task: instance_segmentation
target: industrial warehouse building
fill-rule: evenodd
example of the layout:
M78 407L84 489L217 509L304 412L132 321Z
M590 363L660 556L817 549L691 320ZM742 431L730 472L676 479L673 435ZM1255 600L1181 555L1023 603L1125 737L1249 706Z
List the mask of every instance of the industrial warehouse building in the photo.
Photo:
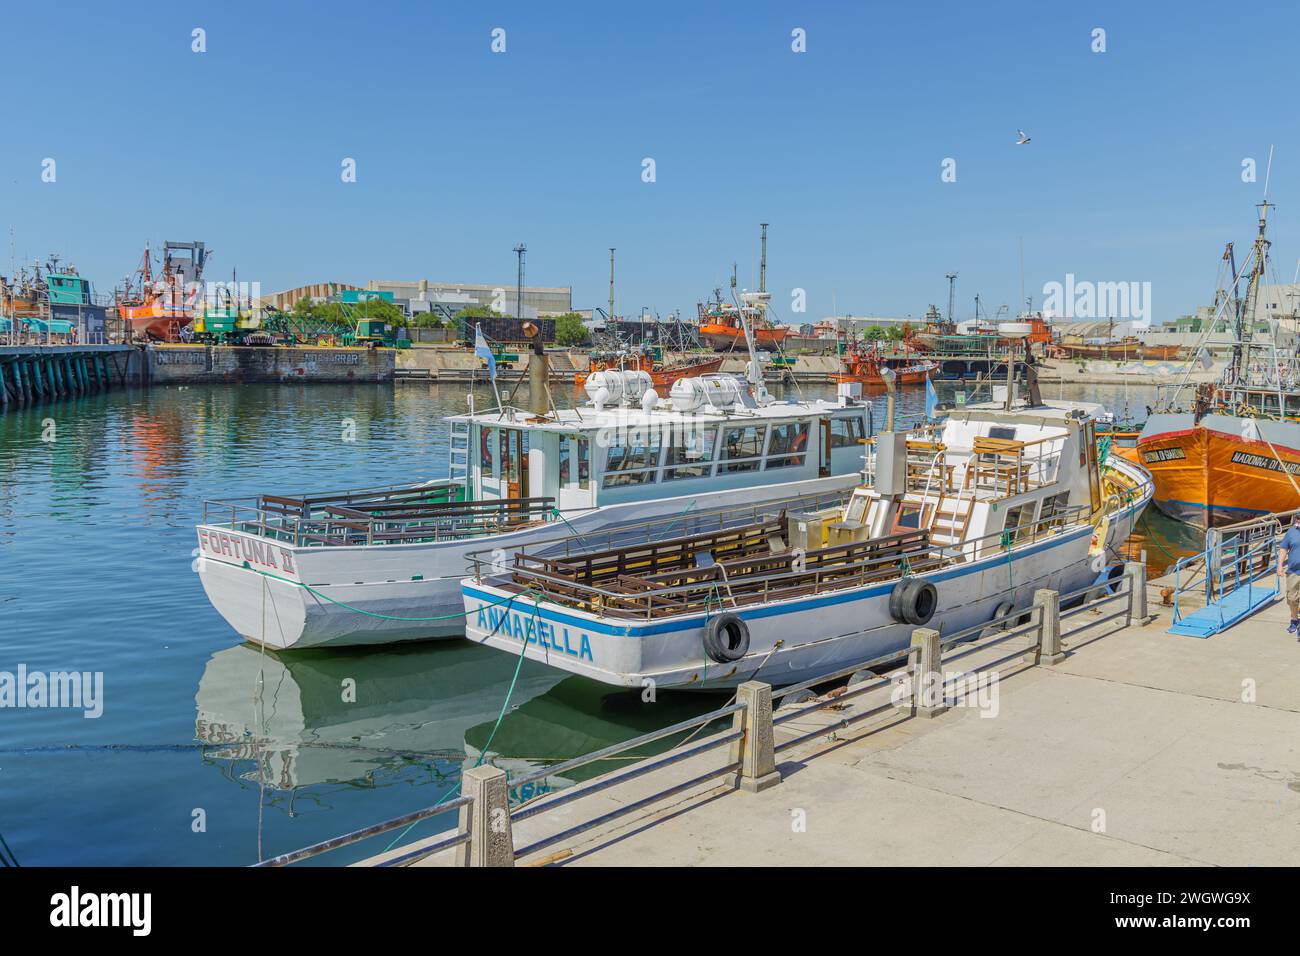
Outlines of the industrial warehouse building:
M395 304L412 316L433 312L446 319L466 308L492 308L504 315L513 316L520 314L525 318L553 317L572 311L572 288L524 286L522 291L523 313L516 312L516 284L489 284L438 282L429 280L383 280L371 279L363 287L346 283L330 282L306 285L260 297L261 304L288 311L302 298L323 302L339 296L348 289L391 293Z

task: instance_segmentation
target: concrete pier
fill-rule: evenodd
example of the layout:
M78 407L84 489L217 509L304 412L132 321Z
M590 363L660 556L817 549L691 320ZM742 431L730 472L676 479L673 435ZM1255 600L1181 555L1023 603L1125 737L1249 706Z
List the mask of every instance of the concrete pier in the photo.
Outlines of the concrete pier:
M946 711L922 721L897 708L843 730L844 718L890 701L890 685L843 704L828 692L823 709L775 726L776 784L743 790L715 779L519 859L517 865L1111 865L1294 865L1300 856L1300 644L1286 632L1287 607L1275 603L1223 634L1204 640L1168 635L1171 610L1160 603L1161 581L1146 587L1148 623L1102 622L1106 609L1064 616L1045 649L1054 666L1033 666L1034 653L996 668L996 680L978 692L956 674L971 676L1019 642L949 655L941 664L950 697ZM717 752L703 754L520 822L513 833L522 847L663 791L728 759ZM781 742L820 729L810 742L782 751ZM416 865L453 865L452 852L428 857ZM1036 638L1023 641L1026 651L1044 650Z
M130 345L23 345L19 346L0 346L0 411L36 403L89 394L140 382L141 366L138 351Z

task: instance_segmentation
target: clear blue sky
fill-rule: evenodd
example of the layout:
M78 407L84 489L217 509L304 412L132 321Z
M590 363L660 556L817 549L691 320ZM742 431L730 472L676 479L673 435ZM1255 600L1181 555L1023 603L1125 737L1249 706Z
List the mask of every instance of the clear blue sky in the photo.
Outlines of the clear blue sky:
M58 251L106 291L134 267L145 240L203 239L216 251L209 276L258 280L266 292L315 281L391 278L513 283L515 243L528 243L528 284L573 286L576 307L605 303L609 246L619 247L619 311L693 309L738 261L742 286L756 284L758 222L770 222L769 283L780 319L818 318L832 311L919 316L930 301L946 305L945 271L958 271L959 318L969 316L976 291L990 308L1019 303L1018 243L1023 236L1027 292L1064 278L1151 281L1157 322L1209 302L1223 242L1249 243L1269 145L1274 143L1275 270L1289 282L1300 250L1300 130L1295 121L1297 4L1149 3L594 3L265 2L9 5L0 74L6 107L0 129L0 269L9 272L8 229L13 226L19 260ZM807 316L791 315L789 289L807 289ZM1259 160L1259 183L1241 183L1242 158ZM357 159L357 183L340 182L342 158ZM192 28L206 29L208 53L191 53ZM957 183L939 181L943 158L957 159ZM492 28L506 29L507 53L490 52ZM791 52L792 28L807 29L807 53ZM1107 53L1090 52L1092 28L1106 29ZM40 182L43 158L57 160L57 183ZM656 159L657 182L641 182L642 157ZM1033 143L1013 145L1019 127Z

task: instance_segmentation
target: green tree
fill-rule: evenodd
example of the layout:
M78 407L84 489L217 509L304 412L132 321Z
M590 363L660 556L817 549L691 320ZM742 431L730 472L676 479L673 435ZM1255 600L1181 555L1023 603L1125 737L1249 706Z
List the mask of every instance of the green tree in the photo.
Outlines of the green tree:
M569 312L555 317L555 332L557 345L566 346L576 346L585 343L588 339L588 333L581 316L575 312Z
M886 333L884 329L878 325L871 325L865 330L864 337L870 341L877 341L885 337Z

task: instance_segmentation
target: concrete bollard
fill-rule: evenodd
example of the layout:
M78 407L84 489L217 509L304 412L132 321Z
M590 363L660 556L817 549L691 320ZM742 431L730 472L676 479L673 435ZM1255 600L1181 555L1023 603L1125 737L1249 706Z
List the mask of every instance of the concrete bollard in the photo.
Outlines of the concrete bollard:
M743 736L731 743L729 763L741 763L740 772L729 775L728 784L750 793L760 792L780 783L781 777L775 767L773 714L771 686L763 682L749 681L737 686L737 702L746 706L734 715L734 729L742 730Z
M1125 574L1129 579L1130 590L1128 624L1137 623L1144 626L1155 618L1149 614L1147 597L1146 576L1146 567L1144 562L1125 562Z
M1057 664L1065 658L1061 645L1059 592L1048 589L1039 589L1034 592L1033 604L1041 609L1041 625L1038 645L1035 652L1035 663L1051 665Z
M473 867L514 867L514 848L508 801L508 790L505 771L485 764L464 771L461 787L462 795L470 798L471 802L460 808L460 830L469 834L469 841L456 847L457 865Z
M941 665L940 632L925 627L912 631L912 647L919 647L919 658L913 678L913 698L916 716L930 718L940 715L948 709L943 702L943 679Z

